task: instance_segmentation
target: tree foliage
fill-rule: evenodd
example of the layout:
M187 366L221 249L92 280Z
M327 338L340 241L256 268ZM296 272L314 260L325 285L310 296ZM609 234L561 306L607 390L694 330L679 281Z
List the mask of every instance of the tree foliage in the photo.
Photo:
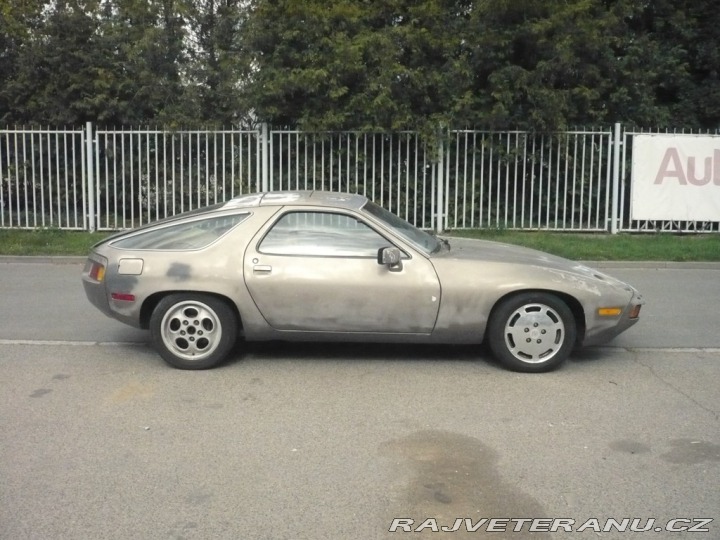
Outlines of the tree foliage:
M311 130L437 130L439 126L547 130L620 121L641 126L717 129L720 119L720 13L713 0L361 0L45 0L0 0L0 124L78 124L86 121L118 125L157 124L176 126L244 124L259 121Z

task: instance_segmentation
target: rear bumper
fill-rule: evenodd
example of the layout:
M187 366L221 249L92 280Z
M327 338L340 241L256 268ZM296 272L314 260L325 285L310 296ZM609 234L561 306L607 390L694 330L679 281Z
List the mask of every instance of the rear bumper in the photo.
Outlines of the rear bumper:
M83 286L86 296L92 305L111 318L114 316L110 308L109 301L105 286L104 281L99 281L91 277L90 273L93 263L97 262L106 266L108 262L102 258L91 255L87 260L82 275L82 280Z

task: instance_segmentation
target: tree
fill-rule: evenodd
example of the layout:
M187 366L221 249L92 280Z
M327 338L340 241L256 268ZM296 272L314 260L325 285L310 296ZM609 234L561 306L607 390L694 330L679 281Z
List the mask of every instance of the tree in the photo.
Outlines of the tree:
M651 117L632 118L637 124L671 128L675 127L717 129L720 124L720 45L720 11L712 0L658 0L635 5L627 19L636 55L634 78L630 81L636 84L640 77L654 76L652 86L644 88L651 97L653 113Z
M255 78L247 93L260 118L278 124L297 125L312 129L425 129L442 124L503 129L521 128L548 131L579 125L622 122L644 125L680 125L693 128L717 126L720 110L718 31L720 14L711 0L659 0L651 3L643 0L487 0L481 1L425 0L342 0L329 5L318 0L256 0L251 17L251 43L255 57Z
M247 81L250 69L250 57L244 48L243 32L247 16L244 0L188 0L185 6L186 18L190 31L186 44L188 61L185 66L186 106L196 107L197 120L210 124L221 125L228 125L248 122L248 107L243 103L241 89Z
M518 13L517 6L507 5L506 11L494 5L491 12L477 12L473 19L475 34L479 36L471 55L472 70L475 76L469 108L477 121L496 127L508 128L513 126L544 130L563 129L574 125L605 124L621 121L649 125L664 121L668 115L658 100L659 89L672 77L683 71L683 54L673 45L669 46L655 36L636 32L632 27L633 22L650 8L644 2L626 1L575 0L570 2L545 2Z
M720 122L720 13L713 0L334 0L26 0L0 0L0 123L79 124L87 121L118 125L159 123L173 127L264 122L310 130L417 130L434 135L440 126L553 131L577 125L623 123L647 126L715 129Z
M171 108L181 101L184 90L179 71L183 60L183 21L178 13L176 0L115 0L104 3L100 32L103 48L101 67L93 81L94 99L104 110L97 115L105 122L119 124L145 124L159 122L165 110Z
M8 0L0 0L0 71L3 75L4 84L0 85L0 124L15 121L11 113L17 106L16 97L9 87L18 75L23 46L27 43L33 33L40 25L43 0L30 1L19 3Z
M10 70L12 77L8 79L4 91L9 107L3 116L6 121L46 123L60 125L79 122L86 118L84 114L87 94L86 82L92 79L90 55L95 54L95 34L98 23L88 13L97 8L97 2L80 3L76 0L62 0L54 3L43 19L36 14L36 20L22 35L22 43L14 60L14 66Z
M365 2L345 0L329 3L319 0L275 0L257 2L250 18L250 46L254 54L254 78L247 91L259 119L282 125L297 125L306 129L423 129L447 119L448 102L457 91L456 65L453 60L462 43L462 21L466 18L470 2L445 0L369 0Z
M172 0L165 0L161 3L130 0L114 3L95 0L60 0L47 5L43 15L38 17L32 28L22 35L22 45L16 55L4 91L8 105L3 116L6 121L60 125L79 124L89 121L112 124L128 124L152 121L173 98L181 93L177 62L182 36L170 38L180 25L177 21L171 29L160 24L162 9L172 5Z

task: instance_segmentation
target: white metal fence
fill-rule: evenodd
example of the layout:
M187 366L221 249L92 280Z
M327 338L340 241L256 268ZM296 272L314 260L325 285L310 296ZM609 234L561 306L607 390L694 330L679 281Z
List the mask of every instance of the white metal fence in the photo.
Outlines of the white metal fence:
M611 131L574 131L552 135L535 135L524 132L506 132L502 133L467 131L453 132L444 160L446 189L445 208L446 228L492 228L597 231L610 230L611 209L610 198L612 179L611 161L613 140Z
M85 131L76 129L0 129L0 227L34 228L49 227L68 229L87 229L87 199L85 142Z
M53 228L87 230L116 230L132 227L246 193L270 190L318 189L362 193L416 225L427 229L494 228L597 232L640 231L718 232L719 222L638 222L629 220L631 141L636 132L615 129L579 130L553 134L452 130L441 134L429 145L416 133L309 133L287 130L270 130L266 124L255 130L227 130L97 129L89 124L84 129L0 129L0 228Z
M114 130L100 129L94 132L92 175L88 180L88 198L94 211L94 220L88 219L87 227L103 230L115 230L136 226L162 218L232 198L237 195L258 190L259 180L258 151L259 139L257 132L224 130L206 131L201 130L170 132L159 130Z

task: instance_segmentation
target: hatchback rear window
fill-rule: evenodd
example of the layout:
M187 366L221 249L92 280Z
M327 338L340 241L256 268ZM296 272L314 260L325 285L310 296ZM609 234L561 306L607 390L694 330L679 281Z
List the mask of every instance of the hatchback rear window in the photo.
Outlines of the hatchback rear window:
M147 250L194 250L204 248L212 243L248 217L248 213L221 216L170 225L159 229L152 230L121 238L110 243L115 247L122 249Z

